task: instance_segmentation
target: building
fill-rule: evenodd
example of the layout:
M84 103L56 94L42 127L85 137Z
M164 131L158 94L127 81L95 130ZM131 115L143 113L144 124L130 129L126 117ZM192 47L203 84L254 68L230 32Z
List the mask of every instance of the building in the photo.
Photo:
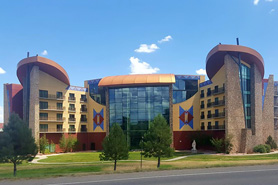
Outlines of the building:
M0 132L4 131L3 130L3 128L4 124L2 123L0 123Z
M277 141L278 113L278 96L277 89L278 83L274 81L272 74L268 79L264 79L264 62L262 56L256 51L250 48L238 45L217 45L208 54L206 60L206 69L209 80L205 81L205 76L197 75L153 74L111 76L100 79L86 80L83 87L72 86L66 72L60 65L53 61L39 56L25 58L18 63L17 70L17 75L21 84L4 84L4 123L7 124L9 115L14 112L20 115L29 125L36 140L44 134L56 144L56 151L60 150L58 144L62 134L71 134L78 138L80 145L78 150L100 150L102 141L109 132L109 127L114 123L120 124L126 135L128 143L131 149L136 149L143 135L148 129L150 123L156 115L162 114L168 122L173 134L173 148L178 149L191 149L191 144L194 138L197 142L197 147L205 148L211 137L223 138L228 135L233 135L234 152L249 152L255 145L264 143L269 134Z

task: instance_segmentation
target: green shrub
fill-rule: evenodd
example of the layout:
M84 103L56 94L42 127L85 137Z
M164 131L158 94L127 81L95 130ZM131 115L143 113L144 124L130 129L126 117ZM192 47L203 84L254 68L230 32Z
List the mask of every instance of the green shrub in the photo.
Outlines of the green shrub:
M268 136L267 140L265 144L266 144L270 145L271 149L277 149L277 144L276 143L271 136Z
M266 149L267 154L268 152L269 154L271 150L271 146L267 144L264 145Z
M260 153L269 153L271 149L270 145L265 144L267 145L265 145L261 144L256 146L253 148L254 153L255 152Z
M224 142L225 148L225 153L228 154L232 151L233 146L232 142L233 136L231 135L227 135L225 138Z
M77 138L72 137L74 136L68 135L68 137L65 137L63 134L62 137L59 142L59 144L60 148L64 151L63 152L67 153L65 152L71 152L75 150L76 150L77 147L79 143L78 142Z
M223 139L213 138L209 141L211 141L211 143L215 148L217 153L219 153L223 152L224 146L224 140Z
M45 154L45 149L46 151L48 144L49 146L49 143L46 137L46 134L44 134L43 137L42 136L39 140L39 149L42 154Z

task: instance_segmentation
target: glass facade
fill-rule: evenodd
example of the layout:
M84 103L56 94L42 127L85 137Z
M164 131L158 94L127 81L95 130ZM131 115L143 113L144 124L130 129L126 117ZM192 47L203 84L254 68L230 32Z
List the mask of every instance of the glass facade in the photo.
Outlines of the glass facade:
M124 131L127 137L127 142L131 149L139 148L139 143L144 133L148 130L150 123L156 115L161 114L165 117L169 124L169 86L150 86L148 87L139 87L117 88L109 88L109 104L110 128L114 122L115 123L119 124Z
M241 65L242 75L243 88L244 102L245 113L247 124L247 128L251 128L251 91L250 74L250 68L243 64ZM241 81L241 78L240 79Z
M173 84L173 103L179 103L184 101L190 98L198 92L198 79L190 79L182 78L182 76L176 75L175 78L176 82L177 83Z
M96 80L92 80L88 81L89 89L89 93L91 98L98 103L104 105L106 104L105 95L105 90L103 88L98 86L99 82L101 79L94 79Z

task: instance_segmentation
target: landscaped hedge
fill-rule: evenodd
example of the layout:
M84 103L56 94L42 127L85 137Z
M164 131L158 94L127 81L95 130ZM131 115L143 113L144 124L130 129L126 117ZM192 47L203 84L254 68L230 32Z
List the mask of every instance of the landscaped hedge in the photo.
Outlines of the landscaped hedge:
M253 152L260 153L268 153L272 150L271 149L270 145L266 144L265 145L261 144L259 145L258 145L253 148Z

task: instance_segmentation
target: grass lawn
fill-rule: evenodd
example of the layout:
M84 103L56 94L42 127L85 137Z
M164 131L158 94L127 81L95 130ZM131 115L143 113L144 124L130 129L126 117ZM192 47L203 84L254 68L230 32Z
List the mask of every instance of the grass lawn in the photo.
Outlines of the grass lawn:
M267 155L257 155L235 156L209 155L191 155L185 158L175 161L162 161L160 170L176 169L197 168L222 167L229 166L251 165L264 164L273 164L278 163L278 154L271 154ZM113 163L100 163L78 164L74 164L70 163L61 165L57 164L35 164L23 163L22 165L18 165L18 169L17 178L41 178L57 176L72 175L94 174L113 173ZM65 154L57 156L52 156L47 159L40 161L45 162L90 162L99 161L98 157L99 153L95 152L87 153ZM117 173L140 171L140 161L119 161L117 167ZM0 164L0 180L13 178L13 164ZM151 158L143 162L143 171L151 171L156 170L157 159ZM130 152L130 159L135 160L140 160L140 152ZM175 153L175 157L187 155L189 153Z
M100 161L99 158L99 156L100 152L87 152L85 153L71 153L73 154L68 153L63 155L51 156L50 155L47 159L39 160L39 162L55 163L74 162L93 162ZM129 159L127 160L140 160L141 158L140 152L130 152L129 155ZM191 155L191 153L185 152L175 152L173 156L169 158L162 158L162 160L170 159L178 157L187 155ZM155 161L158 159L154 158L147 158L143 157L143 160Z

